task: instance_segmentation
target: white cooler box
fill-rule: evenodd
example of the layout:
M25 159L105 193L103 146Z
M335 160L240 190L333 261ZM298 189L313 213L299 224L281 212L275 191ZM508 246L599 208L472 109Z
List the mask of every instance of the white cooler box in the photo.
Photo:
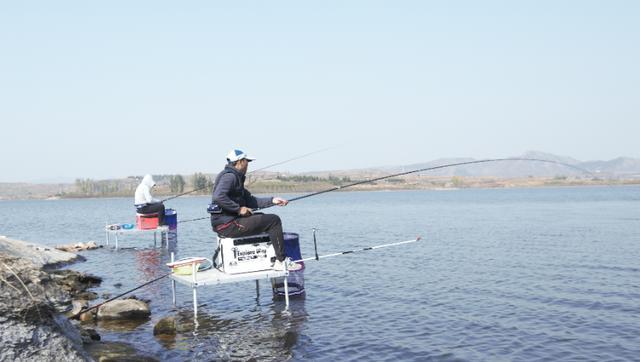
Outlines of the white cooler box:
M226 273L230 274L234 274L268 270L272 268L272 264L275 259L275 251L267 233L258 235L236 238L218 238L219 253L214 257L217 268Z

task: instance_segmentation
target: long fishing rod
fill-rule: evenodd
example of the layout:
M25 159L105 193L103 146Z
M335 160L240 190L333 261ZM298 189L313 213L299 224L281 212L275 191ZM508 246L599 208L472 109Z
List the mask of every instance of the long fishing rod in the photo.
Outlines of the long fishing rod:
M374 182L395 177L403 176L415 173L423 172L452 167L493 162L516 161L530 161L548 163L561 165L570 168L589 174L596 177L592 172L580 167L558 161L533 158L500 158L496 159L489 159L469 161L442 165L407 171L355 182L345 185L337 186L327 189L292 198L287 201L291 202L331 192L355 186ZM202 217L188 220L184 220L181 222L189 222L207 219L210 217ZM257 209L254 210L260 210L272 207L273 205Z
M322 152L323 152L331 149L335 147L329 147L308 153L289 159L271 164L255 170L250 171L248 174L254 173L280 165L300 159ZM193 190L181 193L164 199L160 200L160 202L164 202L173 199L192 193L203 190L209 186L202 186L204 187L197 188Z
M346 185L338 186L324 190L292 198L287 201L291 202L299 200L326 193L363 184L379 181L390 178L408 175L410 174L429 171L451 167L492 162L515 161L532 161L549 163L561 165L581 171L589 174L594 175L591 171L569 164L557 161L532 158L500 158L498 159L489 159L469 161L449 164L424 168L403 172L393 174L351 183ZM273 205L262 208L263 209L274 206Z

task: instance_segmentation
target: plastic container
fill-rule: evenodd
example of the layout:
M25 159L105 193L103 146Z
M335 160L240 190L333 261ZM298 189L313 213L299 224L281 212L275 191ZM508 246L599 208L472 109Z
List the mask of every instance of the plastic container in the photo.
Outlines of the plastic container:
M177 211L173 209L169 208L168 207L165 211L165 215L164 222L169 228L171 230L176 230L177 228Z
M136 225L138 229L144 230L155 229L158 227L159 223L158 214L156 213L154 214L137 214L136 217Z
M172 272L177 275L191 275L193 270L193 266L190 264L185 264L187 265L183 265L172 268ZM196 269L197 271L200 267L201 263L196 263Z

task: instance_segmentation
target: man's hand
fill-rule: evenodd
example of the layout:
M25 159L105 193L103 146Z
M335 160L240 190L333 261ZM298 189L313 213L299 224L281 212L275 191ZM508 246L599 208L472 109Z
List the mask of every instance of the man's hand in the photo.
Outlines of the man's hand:
M279 206L286 206L288 203L289 202L285 199L279 197L275 197L272 199L272 203Z
M252 209L248 208L243 206L244 207L241 207L238 213L241 216L248 216L252 215Z

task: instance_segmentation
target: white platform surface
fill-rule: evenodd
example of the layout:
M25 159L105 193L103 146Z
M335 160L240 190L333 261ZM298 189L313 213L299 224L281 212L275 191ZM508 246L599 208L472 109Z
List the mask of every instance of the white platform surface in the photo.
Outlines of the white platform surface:
M140 233L147 233L164 232L168 232L169 230L169 226L165 225L161 226L156 227L158 228L152 229L139 229L135 227L131 229L122 229L113 230L106 228L105 229L106 232L110 234L119 234Z
M213 268L208 270L196 273L196 281L194 284L194 279L192 275L181 275L171 274L170 278L181 284L193 287L231 283L254 280L275 278L287 276L289 272L282 271L268 270L235 274L227 274L217 269Z

